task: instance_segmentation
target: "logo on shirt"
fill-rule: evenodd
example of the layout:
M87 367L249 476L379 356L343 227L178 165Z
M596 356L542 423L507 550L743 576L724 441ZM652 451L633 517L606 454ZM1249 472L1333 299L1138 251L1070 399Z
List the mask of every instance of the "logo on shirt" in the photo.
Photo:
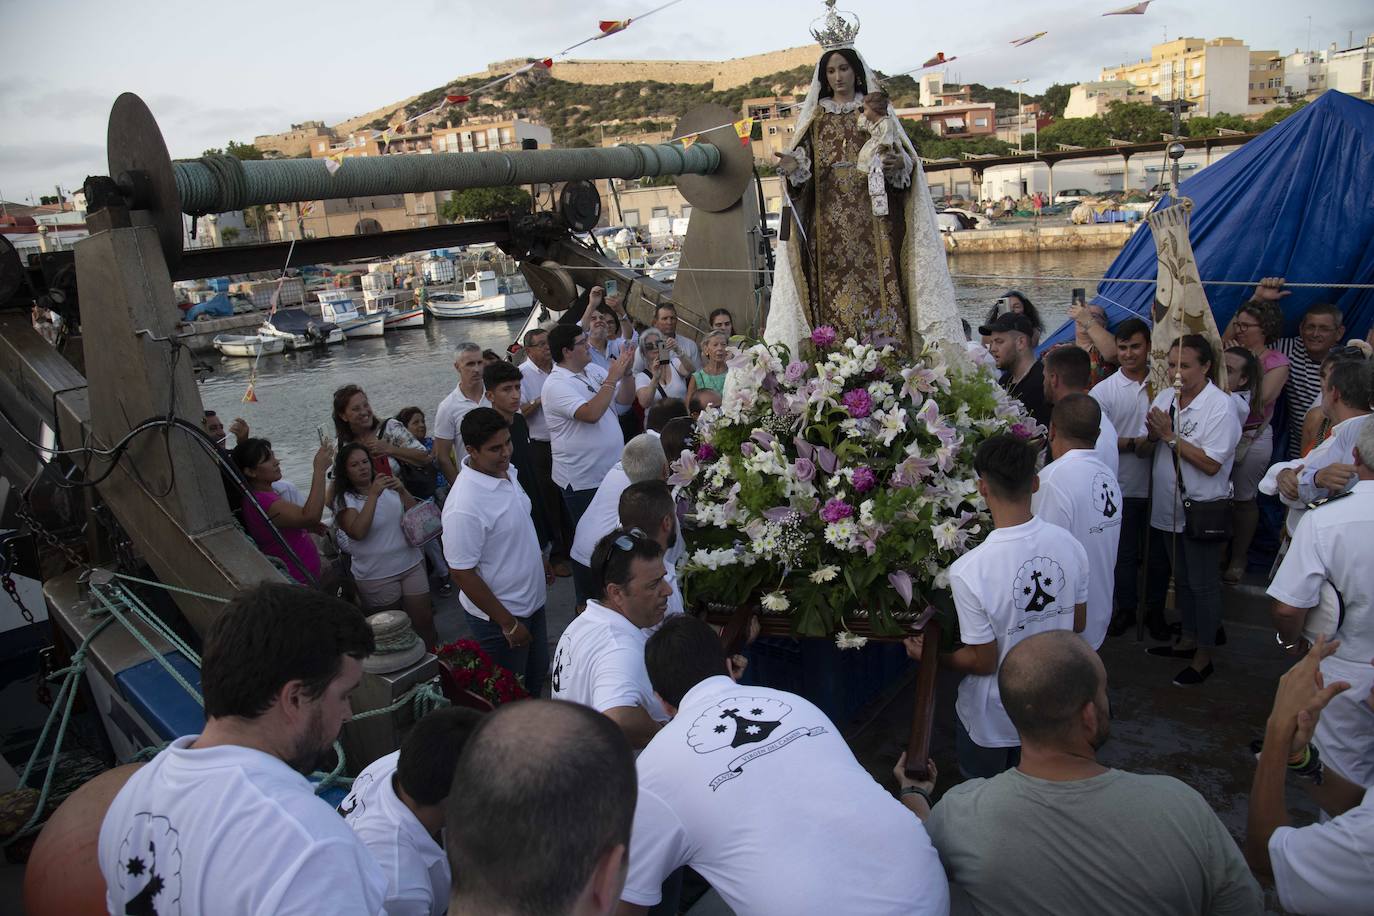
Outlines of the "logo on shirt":
M336 810L342 816L351 823L355 814L362 816L366 810L366 805L363 799L367 789L375 779L374 773L369 772L361 775L354 782L349 793Z
M121 912L130 916L172 916L181 912L181 855L178 843L178 832L166 817L140 812L121 843L115 877L124 903Z
M554 694L559 693L562 689L561 675L564 668L569 662L567 656L569 652L568 645L565 641L558 646L555 654L554 665L551 672L551 687Z
M1065 613L1072 613L1072 606L1065 606L1058 600L1068 584L1061 565L1050 557L1034 557L1022 565L1014 581L1013 604L1023 615L1012 630L1021 630L1031 623Z
M1091 533L1100 533L1106 529L1120 524L1121 498L1119 488L1116 482L1109 474L1097 473L1094 477L1092 488L1093 505L1101 513L1103 520L1100 524L1090 528Z
M753 760L780 750L802 737L816 736L827 732L824 727L798 727L776 738L771 737L781 727L783 719L792 711L790 705L774 699L761 697L732 697L716 704L700 714L687 732L687 744L699 754L707 754L726 749L748 749L730 761L725 771L709 781L713 791L726 782L742 775L744 765Z

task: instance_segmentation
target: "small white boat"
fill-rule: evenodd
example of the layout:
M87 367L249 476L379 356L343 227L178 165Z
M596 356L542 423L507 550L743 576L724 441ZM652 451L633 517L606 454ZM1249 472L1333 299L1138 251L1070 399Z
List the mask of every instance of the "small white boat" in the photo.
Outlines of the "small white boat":
M344 334L336 325L313 318L301 308L284 308L269 314L258 332L259 336L281 339L288 350L303 350L344 342Z
M523 277L518 275L498 278L493 271L479 271L465 280L463 293L435 293L426 297L425 308L436 318L512 317L527 313L533 307L534 297Z
M212 342L214 347L224 356L237 357L256 357L262 355L280 354L284 351L286 343L282 338L259 335L250 336L236 335L217 335Z
M326 321L338 326L346 338L382 337L385 331L384 314L379 312L372 314L360 312L355 305L350 292L343 290L322 291L318 295L321 307L322 318Z
M425 312L421 306L412 302L405 305L399 305L401 297L397 291L377 292L367 291L364 295L364 302L361 311L364 315L383 315L385 329L423 327L425 322Z

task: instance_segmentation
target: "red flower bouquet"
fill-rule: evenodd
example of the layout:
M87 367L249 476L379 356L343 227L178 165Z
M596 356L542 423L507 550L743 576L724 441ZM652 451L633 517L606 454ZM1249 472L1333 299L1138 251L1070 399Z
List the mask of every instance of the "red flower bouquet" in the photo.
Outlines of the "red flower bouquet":
M488 653L475 640L463 639L440 647L436 652L443 672L442 683L445 694L456 705L490 709L511 701L527 698L529 695L513 672L496 664Z

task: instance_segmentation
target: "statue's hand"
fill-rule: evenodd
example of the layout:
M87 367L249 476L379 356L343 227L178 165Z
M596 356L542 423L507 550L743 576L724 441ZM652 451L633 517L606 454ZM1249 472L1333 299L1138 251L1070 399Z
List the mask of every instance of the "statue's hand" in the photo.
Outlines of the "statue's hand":
M774 154L778 161L777 166L779 171L785 176L790 176L796 172L799 167L799 163L795 156L789 154L779 153Z

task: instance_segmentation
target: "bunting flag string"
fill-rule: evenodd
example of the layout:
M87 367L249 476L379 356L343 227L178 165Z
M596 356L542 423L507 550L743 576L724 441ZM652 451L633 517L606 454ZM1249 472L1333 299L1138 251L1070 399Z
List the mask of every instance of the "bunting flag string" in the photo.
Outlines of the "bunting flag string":
M1135 4L1106 12L1101 16L1130 15L1141 15L1145 14L1147 8L1153 0L1145 0Z
M733 123L733 127L743 146L748 146L750 142L754 118L747 117Z
M275 313L279 304L281 291L287 277L287 273L294 250L295 239L291 238L285 262L276 287L271 296L267 316L269 320ZM242 403L257 403L258 399L255 392L255 386L258 363L262 354L262 348L259 347L250 372L250 377L247 389L242 399ZM306 207L312 207L314 202L307 202Z

